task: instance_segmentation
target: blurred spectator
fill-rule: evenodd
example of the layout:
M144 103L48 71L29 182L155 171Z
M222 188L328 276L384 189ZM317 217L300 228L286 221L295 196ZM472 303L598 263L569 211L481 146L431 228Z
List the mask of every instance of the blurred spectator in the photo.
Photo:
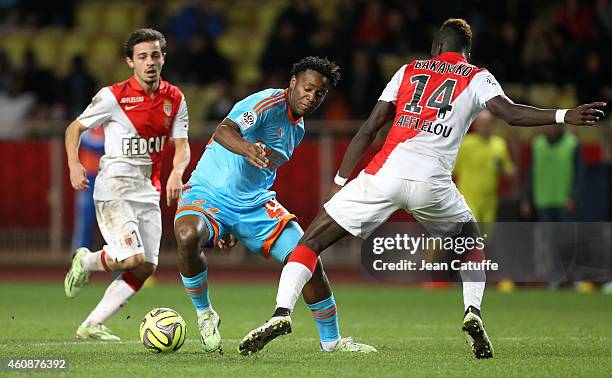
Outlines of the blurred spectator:
M96 91L96 84L95 80L86 68L82 56L75 56L72 60L71 71L64 81L64 90L65 92L63 98L65 102L67 117L69 119L75 119L90 102Z
M599 101L606 98L606 94L604 92L604 86L608 80L602 80L605 76L602 69L601 57L597 51L590 51L584 56L584 60L582 65L579 69L577 76L576 88L579 102L583 103L587 103L595 101Z
M295 29L295 38L303 43L310 44L310 39L316 32L319 28L319 24L317 11L313 4L312 0L301 0L299 1L290 1L288 8L281 12L277 19L275 30L280 29L280 25L287 22L293 25Z
M522 61L524 68L524 79L526 82L533 81L540 81L551 80L554 72L551 68L554 62L553 48L550 43L552 37L545 27L542 20L534 19L529 26L523 47L522 54Z
M365 11L358 23L354 34L353 41L355 45L363 45L376 47L380 45L386 36L387 28L385 17L384 6L381 1L372 1L367 4Z
M407 56L411 49L410 43L411 36L408 30L406 19L399 9L392 9L387 12L386 16L387 32L381 42L381 52Z
M225 118L229 113L237 101L237 98L233 95L231 82L225 81L218 81L215 86L218 92L218 96L216 100L211 104L209 110L207 114L206 120L215 122L219 122Z
M575 136L570 133L566 132L564 128L557 125L549 125L544 128L544 135L541 134L535 137L532 143L530 171L526 180L526 189L521 211L524 217L530 218L534 209L536 220L544 222L569 221L576 219L576 209L581 179L584 169L579 145Z
M163 0L146 0L146 12L145 16L144 27L153 28L165 34L168 29L168 25L169 21L167 15L167 11L166 6L167 2Z
M500 175L514 177L514 166L510 157L506 141L500 136L492 135L494 119L489 111L483 110L473 123L474 132L467 134L460 148L454 170L459 190L464 196L477 221L479 222L492 223L497 219L498 196L498 186Z
M496 39L496 45L492 57L493 61L492 70L496 73L496 77L501 81L508 81L517 82L521 80L522 76L521 66L517 61L521 54L521 49L522 43L519 39L519 35L514 25L510 22L506 21L501 26L499 35Z
M54 2L41 0L20 0L16 2L18 6L20 18L20 24L24 25L37 27L46 26L56 26L71 27L73 24L73 17L76 4L76 0L67 0Z
M189 42L187 52L181 60L185 62L185 66L181 73L183 81L204 85L219 81L232 81L231 63L219 53L213 40L208 37L203 33L194 33Z
M595 14L597 18L600 28L601 28L605 38L609 43L612 39L612 2L609 0L596 0L596 7Z
M592 29L593 19L593 10L587 2L583 0L566 0L564 5L560 6L557 12L555 21L558 27L562 32L567 34L574 40L579 41L587 37Z
M296 62L308 55L309 47L306 40L300 40L295 25L288 20L283 20L278 25L278 29L272 33L261 59L260 65L263 72L267 75L278 77L286 77L290 68Z
M0 49L0 92L6 92L8 89L13 76L16 74L12 67L9 61L6 52Z
M582 175L584 171L580 149L577 139L558 125L549 125L544 128L544 135L537 135L532 142L531 163L531 169L526 181L525 195L521 204L521 213L524 218L530 219L535 211L535 220L539 222L534 232L537 256L533 256L538 273L548 278L550 288L557 288L564 277L568 257L565 252L557 250L557 239L564 226L555 225L550 222L568 222L577 221L577 203Z
M29 127L27 121L28 117L32 112L34 108L36 100L35 94L24 91L24 84L20 76L14 75L9 77L8 85L6 90L0 92L0 114L2 115L0 119L0 139L12 139L25 137L29 131Z
M314 39L311 51L312 55L321 57L325 57L333 61L343 69L346 65L348 50L346 44L343 43L337 28L330 25L324 25L318 32Z
M170 33L176 37L179 43L184 45L188 44L191 38L194 33L203 33L211 38L215 38L221 34L225 28L225 22L223 16L216 8L215 4L207 0L197 0L192 3L187 3L172 19L170 23Z
M56 78L52 72L39 66L37 62L34 53L30 50L25 51L24 63L24 67L21 73L24 81L24 91L33 93L36 97L38 104L44 106L52 105L58 98L57 93Z
M371 50L363 47L354 49L346 79L344 84L347 92L352 111L351 117L361 119L367 118L370 112L370 108L376 103L385 86L385 82L381 75L381 71L376 58Z

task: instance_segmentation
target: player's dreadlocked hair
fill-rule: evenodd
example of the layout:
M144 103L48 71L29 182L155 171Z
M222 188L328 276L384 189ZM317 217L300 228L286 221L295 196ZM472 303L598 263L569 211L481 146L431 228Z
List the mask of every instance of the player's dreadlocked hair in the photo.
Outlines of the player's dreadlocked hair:
M436 35L435 42L441 42L446 46L444 51L463 51L470 52L471 50L472 36L472 31L470 26L464 19L456 18L452 18L445 21Z
M143 28L135 31L130 35L126 41L124 46L124 50L126 57L133 58L133 54L134 46L142 42L152 42L159 41L162 53L166 53L166 40L163 34L156 30L148 28Z
M314 56L308 56L293 65L291 72L292 77L293 76L308 69L316 71L327 78L334 87L340 79L340 69L338 65L334 62L330 61L326 58L322 58Z

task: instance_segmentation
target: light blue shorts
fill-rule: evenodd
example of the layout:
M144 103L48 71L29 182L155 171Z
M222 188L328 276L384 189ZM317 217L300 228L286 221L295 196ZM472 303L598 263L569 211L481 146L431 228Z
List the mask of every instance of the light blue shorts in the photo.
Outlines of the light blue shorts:
M234 206L228 205L215 191L197 184L189 183L184 186L179 199L175 220L185 215L198 215L206 222L210 235L205 247L213 247L222 235L231 233L252 252L258 253L267 258L271 257L282 263L295 247L303 234L301 227L297 223L295 215L289 213L274 197L263 205L251 207L245 206L238 209Z

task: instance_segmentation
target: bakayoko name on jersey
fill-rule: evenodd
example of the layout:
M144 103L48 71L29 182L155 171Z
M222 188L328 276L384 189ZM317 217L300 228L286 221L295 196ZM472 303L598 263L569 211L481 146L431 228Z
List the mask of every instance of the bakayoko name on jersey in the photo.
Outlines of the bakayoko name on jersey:
M474 70L474 66L463 63L452 64L447 62L436 60L417 60L414 65L414 69L418 69L429 70L440 74L444 74L448 73L460 75L464 77L468 77L472 72Z

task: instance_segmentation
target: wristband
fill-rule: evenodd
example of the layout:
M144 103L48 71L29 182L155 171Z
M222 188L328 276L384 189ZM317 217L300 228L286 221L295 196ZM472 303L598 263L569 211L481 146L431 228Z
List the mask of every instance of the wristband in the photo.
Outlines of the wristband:
M346 184L347 180L347 178L344 178L339 175L339 172L338 172L335 177L334 180L335 184L340 185L338 186L343 186Z
M564 124L565 122L565 116L567 112L570 109L557 109L555 113L555 122L558 124Z

